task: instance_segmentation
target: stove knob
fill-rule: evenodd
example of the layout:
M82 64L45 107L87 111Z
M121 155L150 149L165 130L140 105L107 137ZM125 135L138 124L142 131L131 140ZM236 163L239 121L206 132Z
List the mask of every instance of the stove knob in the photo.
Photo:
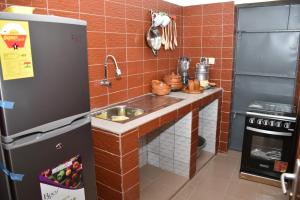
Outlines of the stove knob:
M289 122L285 122L284 124L284 128L289 129L291 127L291 123Z
M254 124L255 120L255 118L250 118L249 121L250 124Z
M267 126L269 121L267 120L263 120L263 125Z
M275 124L276 127L280 128L282 126L282 122L281 121L277 121Z
M275 125L275 121L274 120L270 120L269 125L270 123L271 128L272 127Z
M257 122L258 125L261 125L263 120L264 119L258 119Z

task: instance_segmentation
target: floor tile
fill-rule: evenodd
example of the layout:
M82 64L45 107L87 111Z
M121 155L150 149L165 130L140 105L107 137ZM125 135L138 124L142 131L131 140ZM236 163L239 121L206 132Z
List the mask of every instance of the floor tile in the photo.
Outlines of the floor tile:
M172 200L243 200L287 200L288 198L282 194L281 188L278 188L258 183L245 180L239 178L239 170L240 168L241 152L229 151L227 154L223 153L219 153L208 162L181 190L176 193Z
M166 200L171 198L188 180L188 178L181 176L175 174L161 169L150 165L146 165L140 169L140 177L141 175L140 182L140 199L143 200Z
M202 150L200 150L199 153L199 155L196 162L196 171L199 171L214 155L213 153Z

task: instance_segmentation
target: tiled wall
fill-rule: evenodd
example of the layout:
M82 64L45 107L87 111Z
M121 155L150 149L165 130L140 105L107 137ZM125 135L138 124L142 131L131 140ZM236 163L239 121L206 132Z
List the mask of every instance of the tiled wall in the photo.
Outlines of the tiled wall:
M142 167L146 164L149 164L185 177L189 177L190 167L190 155L191 137L191 133L192 113L190 113L185 116L179 120L174 123L169 124L164 126L141 138L140 137L139 158L139 166Z
M230 116L232 89L233 60L234 56L234 19L235 11L233 2L228 2L224 3L220 3L185 7L183 7L183 54L192 58L192 62L191 66L190 75L194 77L195 66L201 56L210 57L216 57L216 63L210 67L210 81L215 82L216 84L224 89L222 106L221 109L221 130L219 151L227 151L228 147L228 141Z
M216 145L216 134L217 124L218 104L218 100L216 100L210 104L199 111L199 130L198 134L206 139L206 146L202 149L209 152L210 152L214 154L216 149L215 147Z
M91 106L93 108L102 107L110 104L115 103L150 92L150 83L152 79L161 79L163 75L176 70L177 61L180 56L185 55L192 57L192 64L191 74L194 74L194 67L200 56L210 56L216 58L216 64L210 68L210 73L211 81L224 88L224 94L222 103L220 144L219 151L226 151L228 147L228 139L231 99L234 28L234 3L232 2L185 7L184 8L161 0L68 0L61 1L56 0L0 0L0 10L9 5L19 5L32 6L37 8L35 13L42 14L48 14L81 19L88 21L88 64L90 84ZM145 42L145 33L148 29L150 25L150 18L149 9L166 11L176 16L179 47L174 51L169 51L161 50L158 57L154 57ZM103 61L106 54L111 54L115 55L123 73L121 80L115 80L113 66L109 65L108 75L113 84L112 88L107 88L99 85L99 81L104 77Z
M50 14L81 19L88 21L88 59L90 84L91 106L92 108L104 106L138 96L150 92L150 83L152 79L161 79L163 75L175 71L178 59L182 53L182 49L179 48L174 51L169 51L161 50L158 57L155 57L145 43L145 33L149 28L151 19L149 9L164 11L177 16L176 23L177 21L179 47L182 47L182 7L160 0L60 0L0 0L0 9L8 5L19 5L32 6L37 8L35 13L44 14ZM99 82L104 76L104 59L106 54L111 54L115 56L121 68L123 74L121 80L115 80L113 65L109 66L108 74L109 78L112 82L112 88L100 86Z

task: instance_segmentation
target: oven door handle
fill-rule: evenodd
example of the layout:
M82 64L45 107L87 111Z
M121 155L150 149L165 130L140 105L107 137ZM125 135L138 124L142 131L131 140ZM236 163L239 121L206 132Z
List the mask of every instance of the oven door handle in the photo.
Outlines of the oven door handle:
M266 134L271 135L282 136L291 137L292 135L292 133L286 132L282 132L272 131L259 129L247 126L246 129L247 130L249 130L255 132Z

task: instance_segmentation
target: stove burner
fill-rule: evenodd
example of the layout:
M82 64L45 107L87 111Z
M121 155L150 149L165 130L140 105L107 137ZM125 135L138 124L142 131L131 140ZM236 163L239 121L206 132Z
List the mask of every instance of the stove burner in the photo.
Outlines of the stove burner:
M295 109L293 105L287 104L277 103L261 101L256 101L249 105L249 111L253 111L255 112L271 114L275 115L288 116L292 115L295 113Z

